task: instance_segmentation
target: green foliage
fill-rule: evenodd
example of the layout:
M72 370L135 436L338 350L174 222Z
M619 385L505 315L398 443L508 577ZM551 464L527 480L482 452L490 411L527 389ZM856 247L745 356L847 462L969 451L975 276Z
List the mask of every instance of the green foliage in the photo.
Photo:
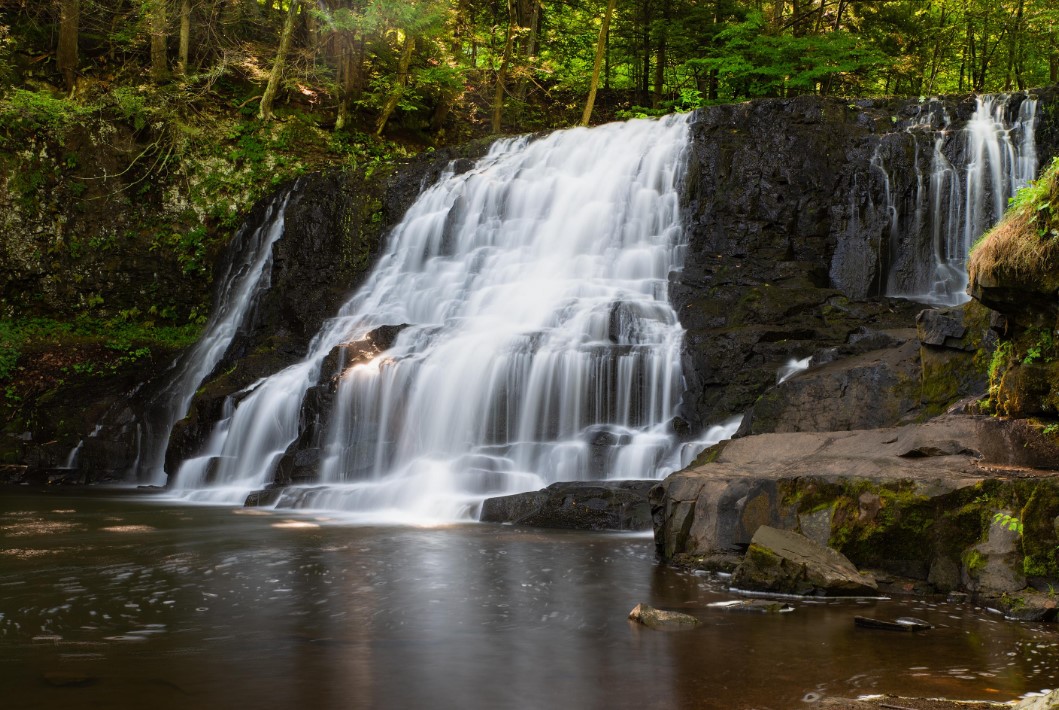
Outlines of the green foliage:
M819 35L797 36L767 34L765 17L759 12L751 12L743 23L732 24L716 36L717 48L704 57L689 59L687 65L706 71L715 72L728 87L733 96L753 97L816 92L826 93L839 86L858 86L867 70L880 65L883 59L874 49L859 42L855 36L841 30Z
M113 89L110 95L117 111L122 120L129 122L137 131L142 130L147 124L149 116L149 111L147 99L142 92L131 87L120 86Z
M1040 360L1049 361L1054 350L1054 341L1051 329L1045 328L1039 328L1032 331L1037 333L1036 341L1028 347L1024 356L1022 362L1027 365Z
M999 524L1005 527L1021 536L1023 534L1024 528L1022 521L1017 517L1004 513L999 512L994 515L993 520L994 524Z
M57 98L47 91L32 91L16 87L0 104L0 131L9 134L13 131L24 132L39 132L53 135L61 139L69 128L93 112L95 108L64 98Z

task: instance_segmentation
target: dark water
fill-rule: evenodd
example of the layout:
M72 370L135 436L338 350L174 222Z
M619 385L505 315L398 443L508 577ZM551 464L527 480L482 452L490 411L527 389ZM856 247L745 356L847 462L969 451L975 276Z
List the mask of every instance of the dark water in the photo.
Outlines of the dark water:
M749 615L705 607L707 603L729 598L715 582L656 565L649 537L536 531L481 525L428 529L354 527L279 513L187 507L137 496L3 493L0 505L0 708L352 708L811 708L816 697L885 693L1001 700L1056 685L1059 674L1059 637L1054 627L1008 622L968 606L893 602L798 603L789 615ZM627 612L640 601L693 613L705 622L696 630L670 633L645 630L626 621ZM938 628L920 635L861 630L852 625L854 614L925 617Z

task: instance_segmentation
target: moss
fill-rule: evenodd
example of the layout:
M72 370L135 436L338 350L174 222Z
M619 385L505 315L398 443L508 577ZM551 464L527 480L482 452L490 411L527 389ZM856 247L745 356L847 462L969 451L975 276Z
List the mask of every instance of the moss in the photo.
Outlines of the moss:
M975 549L972 548L967 550L961 558L962 565L969 573L974 574L984 569L986 562L985 557Z
M1052 479L1044 479L1037 482L1018 516L1023 526L1022 545L1024 556L1023 565L1026 575L1059 578L1059 533L1056 529L1056 520L1059 515L1059 483Z
M688 468L693 468L709 464L715 462L725 447L727 442L723 441L709 447L701 452L693 461Z

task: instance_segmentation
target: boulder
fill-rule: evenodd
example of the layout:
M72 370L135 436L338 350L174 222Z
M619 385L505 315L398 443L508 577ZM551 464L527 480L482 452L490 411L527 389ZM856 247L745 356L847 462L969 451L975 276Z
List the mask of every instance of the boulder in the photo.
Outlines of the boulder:
M651 529L652 523L648 493L658 482L654 480L638 481L587 481L554 483L541 491L491 498L484 502L480 518L482 522L513 523L533 527L596 530L624 530L635 531Z
M644 603L640 603L635 606L627 618L652 629L661 630L685 630L693 628L700 623L698 619L687 614L656 609Z
M878 589L874 579L869 575L861 574L845 556L834 550L820 545L797 533L762 525L755 533L745 557L733 575L731 582L733 588L774 593L831 596L864 596L878 594Z
M1052 690L1046 693L1023 698L1013 706L1013 710L1054 710L1059 707L1059 690Z

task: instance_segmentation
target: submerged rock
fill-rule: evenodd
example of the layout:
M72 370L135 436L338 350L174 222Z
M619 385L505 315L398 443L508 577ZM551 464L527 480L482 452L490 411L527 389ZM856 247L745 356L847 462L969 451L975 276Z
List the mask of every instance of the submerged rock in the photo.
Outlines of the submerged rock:
M726 611L733 611L770 614L773 613L786 613L794 610L793 605L780 601L764 599L756 599L752 600L737 600L712 603L707 606L722 609Z
M892 620L886 620L860 616L854 616L854 624L858 627L881 630L885 630L906 632L925 631L933 628L932 625L925 621L911 617L902 617Z
M744 559L733 575L732 586L738 589L800 595L861 596L877 594L878 589L874 579L869 575L861 574L845 556L834 550L820 545L797 533L761 525L755 534Z
M597 530L618 530L637 531L651 529L652 523L648 492L659 482L653 480L641 481L588 481L555 483L540 491L486 499L479 519L483 522L513 523L534 527Z
M694 628L701 622L694 617L687 614L656 609L644 603L640 603L635 606L627 618L650 628L658 630L681 630Z

